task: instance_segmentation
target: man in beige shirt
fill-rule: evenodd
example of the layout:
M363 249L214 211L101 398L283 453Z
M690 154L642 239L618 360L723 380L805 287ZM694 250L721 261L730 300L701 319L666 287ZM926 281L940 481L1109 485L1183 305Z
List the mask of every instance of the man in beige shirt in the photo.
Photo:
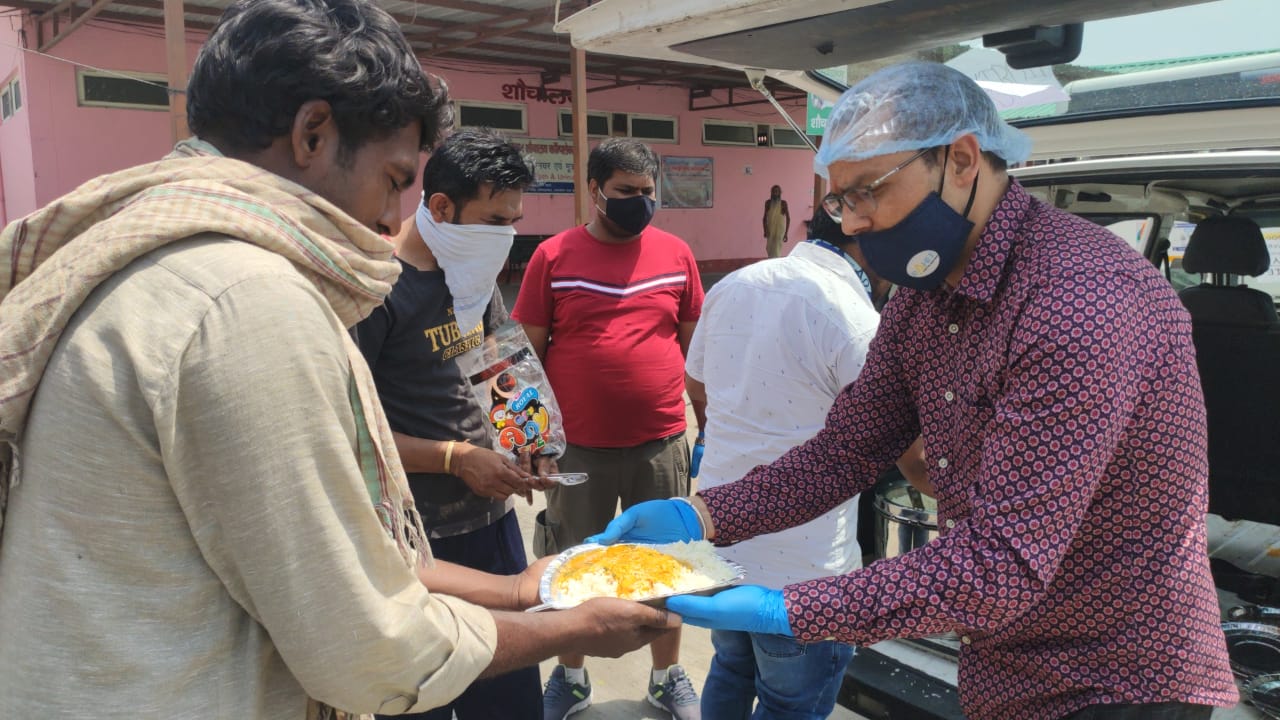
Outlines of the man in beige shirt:
M463 599L515 611L536 601L535 572L507 579L431 561L369 373L345 330L383 300L397 274L386 235L398 226L400 193L414 180L419 150L433 145L448 106L444 91L432 88L393 20L366 0L241 0L230 7L199 54L188 90L189 124L198 136L159 162L100 178L0 232L0 460L5 467L0 496L0 717L297 719L426 710L450 700L475 680L569 651L619 656L677 625L666 613L625 601L595 600L568 612L533 614L485 609Z

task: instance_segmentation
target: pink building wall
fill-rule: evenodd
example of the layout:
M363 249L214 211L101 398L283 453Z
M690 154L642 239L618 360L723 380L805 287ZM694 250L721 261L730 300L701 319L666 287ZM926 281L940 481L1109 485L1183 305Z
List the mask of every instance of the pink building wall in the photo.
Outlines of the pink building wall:
M0 123L0 194L0 224L5 224L11 219L25 215L38 207L34 184L35 179L34 162L29 140L31 111L28 96L29 86L24 73L24 54L13 46L20 46L20 35L9 23L0 23L0 83L7 83L16 73L19 80L22 96L22 108L9 118Z
M77 96L75 62L114 71L165 75L164 39L151 35L138 35L136 28L90 26L82 27L52 49L52 54L73 62L63 62L29 54L25 57L29 84L28 101L32 119L30 142L36 168L36 197L38 205L45 204L94 177L160 158L172 148L169 118L167 111L79 106ZM188 62L192 63L204 37L193 34L188 39Z
M710 209L660 209L654 224L685 238L706 268L733 267L764 255L760 216L771 185L782 185L794 219L790 239L802 238L804 220L812 214L812 154L807 150L706 145L701 141L703 118L779 125L783 121L768 104L690 113L687 90L668 87L635 86L588 93L588 109L678 117L678 143L652 143L659 155L711 157L714 165L714 201ZM18 218L98 175L156 159L171 148L168 115L163 111L82 107L77 102L75 65L30 54L18 58L18 51L0 46L0 80L8 76L6 68L15 64L25 72L24 109L0 128L0 157L8 219ZM165 74L164 48L161 33L90 22L54 48L52 53L69 61L111 70ZM428 63L427 69L445 77L456 100L511 103L502 97L502 86L521 80L530 85L538 84L538 71L494 66L482 72L437 68ZM524 219L517 228L524 234L553 234L573 224L572 195L526 194ZM527 107L528 139L556 139L559 105L529 101ZM202 37L190 34L187 59L193 63ZM418 193L412 191L404 199L406 217L417 205ZM0 36L17 45L16 34L0 24ZM803 122L803 106L794 109L793 117ZM568 75L554 87L568 88Z
M702 142L702 120L713 119L781 125L784 121L771 106L762 104L739 108L692 112L688 111L688 90L672 87L635 86L588 93L588 108L593 111L629 112L678 118L678 143L651 142L651 146L660 155L712 157L715 187L712 209L659 209L653 223L686 239L699 262L763 258L762 207L772 185L781 185L792 215L791 239L803 239L802 221L812 216L813 154L808 149L707 145ZM522 234L551 234L573 224L572 195L525 194L525 220L518 225ZM537 85L538 73L487 75L439 70L427 68L446 77L454 97L482 102L512 102L502 98L502 86L523 79L527 84ZM557 138L559 105L528 102L529 138ZM803 126L804 107L795 108L793 117ZM570 79L566 76L553 87L568 89ZM752 96L744 91L737 97Z

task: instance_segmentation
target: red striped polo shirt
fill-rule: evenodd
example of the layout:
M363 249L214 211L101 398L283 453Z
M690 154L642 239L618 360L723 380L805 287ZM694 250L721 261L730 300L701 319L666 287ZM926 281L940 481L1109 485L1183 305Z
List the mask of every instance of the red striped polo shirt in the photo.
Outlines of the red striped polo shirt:
M512 316L522 324L550 328L545 367L565 419L566 435L570 443L592 447L630 447L685 431L684 363L677 332L679 323L698 320L704 293L692 252L681 238L653 227L647 228L637 240L621 244L602 243L579 225L541 243L529 263Z

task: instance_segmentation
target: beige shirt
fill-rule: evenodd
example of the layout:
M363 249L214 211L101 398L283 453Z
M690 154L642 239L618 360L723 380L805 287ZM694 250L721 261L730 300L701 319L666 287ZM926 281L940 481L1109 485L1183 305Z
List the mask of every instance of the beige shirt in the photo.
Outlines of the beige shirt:
M309 696L350 712L418 712L445 703L465 689L492 660L497 635L490 613L454 598L429 594L401 558L373 512L356 459L347 356L324 299L285 259L245 243L205 237L148 254L102 284L73 318L36 393L21 447L21 483L11 495L0 551L0 717L301 719Z

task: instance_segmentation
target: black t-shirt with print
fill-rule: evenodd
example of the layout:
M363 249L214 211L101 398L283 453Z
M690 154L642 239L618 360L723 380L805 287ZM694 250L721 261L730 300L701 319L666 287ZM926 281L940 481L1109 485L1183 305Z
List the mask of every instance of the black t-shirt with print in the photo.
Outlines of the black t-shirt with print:
M392 431L430 440L464 440L479 446L491 447L491 430L457 362L460 355L479 346L485 336L508 319L505 307L496 289L481 325L460 333L454 318L453 302L442 271L420 271L401 261L403 272L384 304L353 329L353 334L372 371ZM432 538L459 535L494 523L506 513L507 502L476 496L460 478L449 474L409 473L408 478L418 509Z

